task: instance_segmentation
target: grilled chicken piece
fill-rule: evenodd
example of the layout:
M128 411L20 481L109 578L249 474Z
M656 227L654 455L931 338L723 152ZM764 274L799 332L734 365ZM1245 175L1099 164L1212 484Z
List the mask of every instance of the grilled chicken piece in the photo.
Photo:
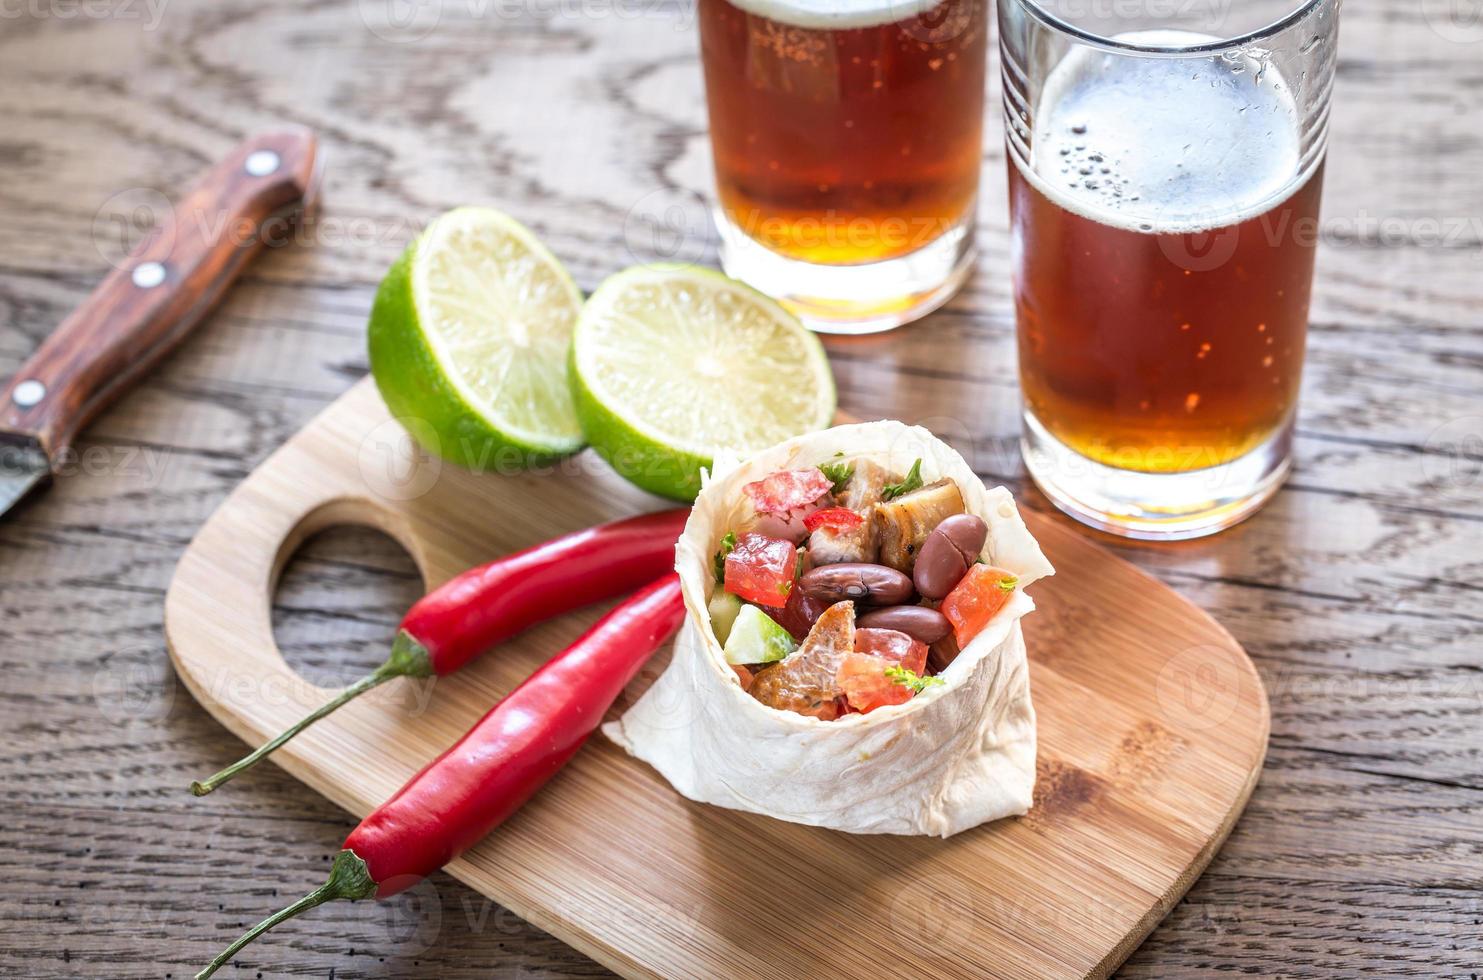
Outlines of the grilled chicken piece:
M854 464L854 471L848 483L837 499L837 505L858 512L866 521L859 527L845 531L822 527L811 533L808 544L809 552L815 565L847 563L875 563L878 544L878 532L870 510L880 501L882 490L889 482L899 482L899 477L884 467L867 459L861 459Z
M840 663L854 650L855 610L852 602L844 601L830 606L818 619L798 650L776 663L757 672L748 692L762 703L779 710L786 710L831 721L840 713L836 700L840 692L836 679Z
M826 493L814 502L795 508L775 513L759 513L749 529L769 537L787 540L796 544L802 542L809 534L804 520L815 511L835 506L834 498Z
M815 566L844 563L875 563L876 559L878 532L871 516L867 510L863 524L848 530L838 530L823 526L812 532L808 542L808 551Z
M879 550L878 562L911 575L918 551L932 530L946 517L965 512L964 502L957 486L951 479L942 479L898 498L877 504L873 513L873 522L877 530Z
M838 505L857 511L868 517L864 512L871 506L879 502L884 488L888 483L898 482L901 478L884 467L868 459L860 459L854 463L854 471L845 489L839 496Z

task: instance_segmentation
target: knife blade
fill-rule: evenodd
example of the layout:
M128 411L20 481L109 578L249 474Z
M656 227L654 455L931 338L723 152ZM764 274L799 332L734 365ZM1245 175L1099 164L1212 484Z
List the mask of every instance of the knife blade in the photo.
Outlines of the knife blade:
M317 204L319 161L315 133L303 127L290 127L246 140L200 178L130 254L50 336L0 390L0 516L51 479L79 430L175 348L216 304L249 261L271 240L281 239L291 222L302 220Z
M7 439L0 447L0 515L6 513L12 505L38 487L51 476L51 466L45 453L37 443Z

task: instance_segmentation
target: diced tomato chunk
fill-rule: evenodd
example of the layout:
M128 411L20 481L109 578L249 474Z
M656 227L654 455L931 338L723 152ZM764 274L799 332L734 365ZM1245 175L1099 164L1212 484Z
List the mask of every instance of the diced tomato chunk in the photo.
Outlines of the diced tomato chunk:
M816 467L803 470L779 471L762 480L747 484L743 488L759 514L783 513L811 504L832 489L832 482Z
M724 587L727 591L759 606L781 607L786 604L792 589L797 562L797 553L794 545L790 542L754 533L746 533L739 538L735 547L725 559Z
M880 628L857 628L855 635L854 650L858 653L874 656L903 667L919 675L924 672L929 649L924 643L900 631Z
M804 518L805 529L812 532L824 526L835 532L850 531L863 525L865 519L856 512L844 507L833 507L815 511Z
M910 688L896 683L886 676L885 670L896 665L884 658L857 653L844 657L835 679L850 706L864 714L883 706L905 703L914 693Z
M1006 604L1018 585L1017 575L1004 569L982 564L974 564L951 592L943 600L940 611L952 623L959 648L965 648Z

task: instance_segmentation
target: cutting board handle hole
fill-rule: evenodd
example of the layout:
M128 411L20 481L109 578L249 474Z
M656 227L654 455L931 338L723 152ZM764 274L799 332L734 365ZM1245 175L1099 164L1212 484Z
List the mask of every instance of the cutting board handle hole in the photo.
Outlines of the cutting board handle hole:
M361 677L385 661L401 616L425 591L425 579L419 564L385 514L345 499L325 504L305 516L279 546L270 593L273 634L286 665L303 679L323 688L339 688Z

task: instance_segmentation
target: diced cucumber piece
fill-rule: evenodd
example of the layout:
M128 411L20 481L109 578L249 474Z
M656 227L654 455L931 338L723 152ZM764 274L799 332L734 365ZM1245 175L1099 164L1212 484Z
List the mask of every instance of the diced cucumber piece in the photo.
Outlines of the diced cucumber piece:
M793 638L787 631L758 607L751 605L744 605L736 617L724 646L724 656L728 663L740 665L775 662L784 658L797 648Z
M743 607L742 600L737 596L718 588L708 603L708 611L714 633L718 642L725 645L738 615Z

